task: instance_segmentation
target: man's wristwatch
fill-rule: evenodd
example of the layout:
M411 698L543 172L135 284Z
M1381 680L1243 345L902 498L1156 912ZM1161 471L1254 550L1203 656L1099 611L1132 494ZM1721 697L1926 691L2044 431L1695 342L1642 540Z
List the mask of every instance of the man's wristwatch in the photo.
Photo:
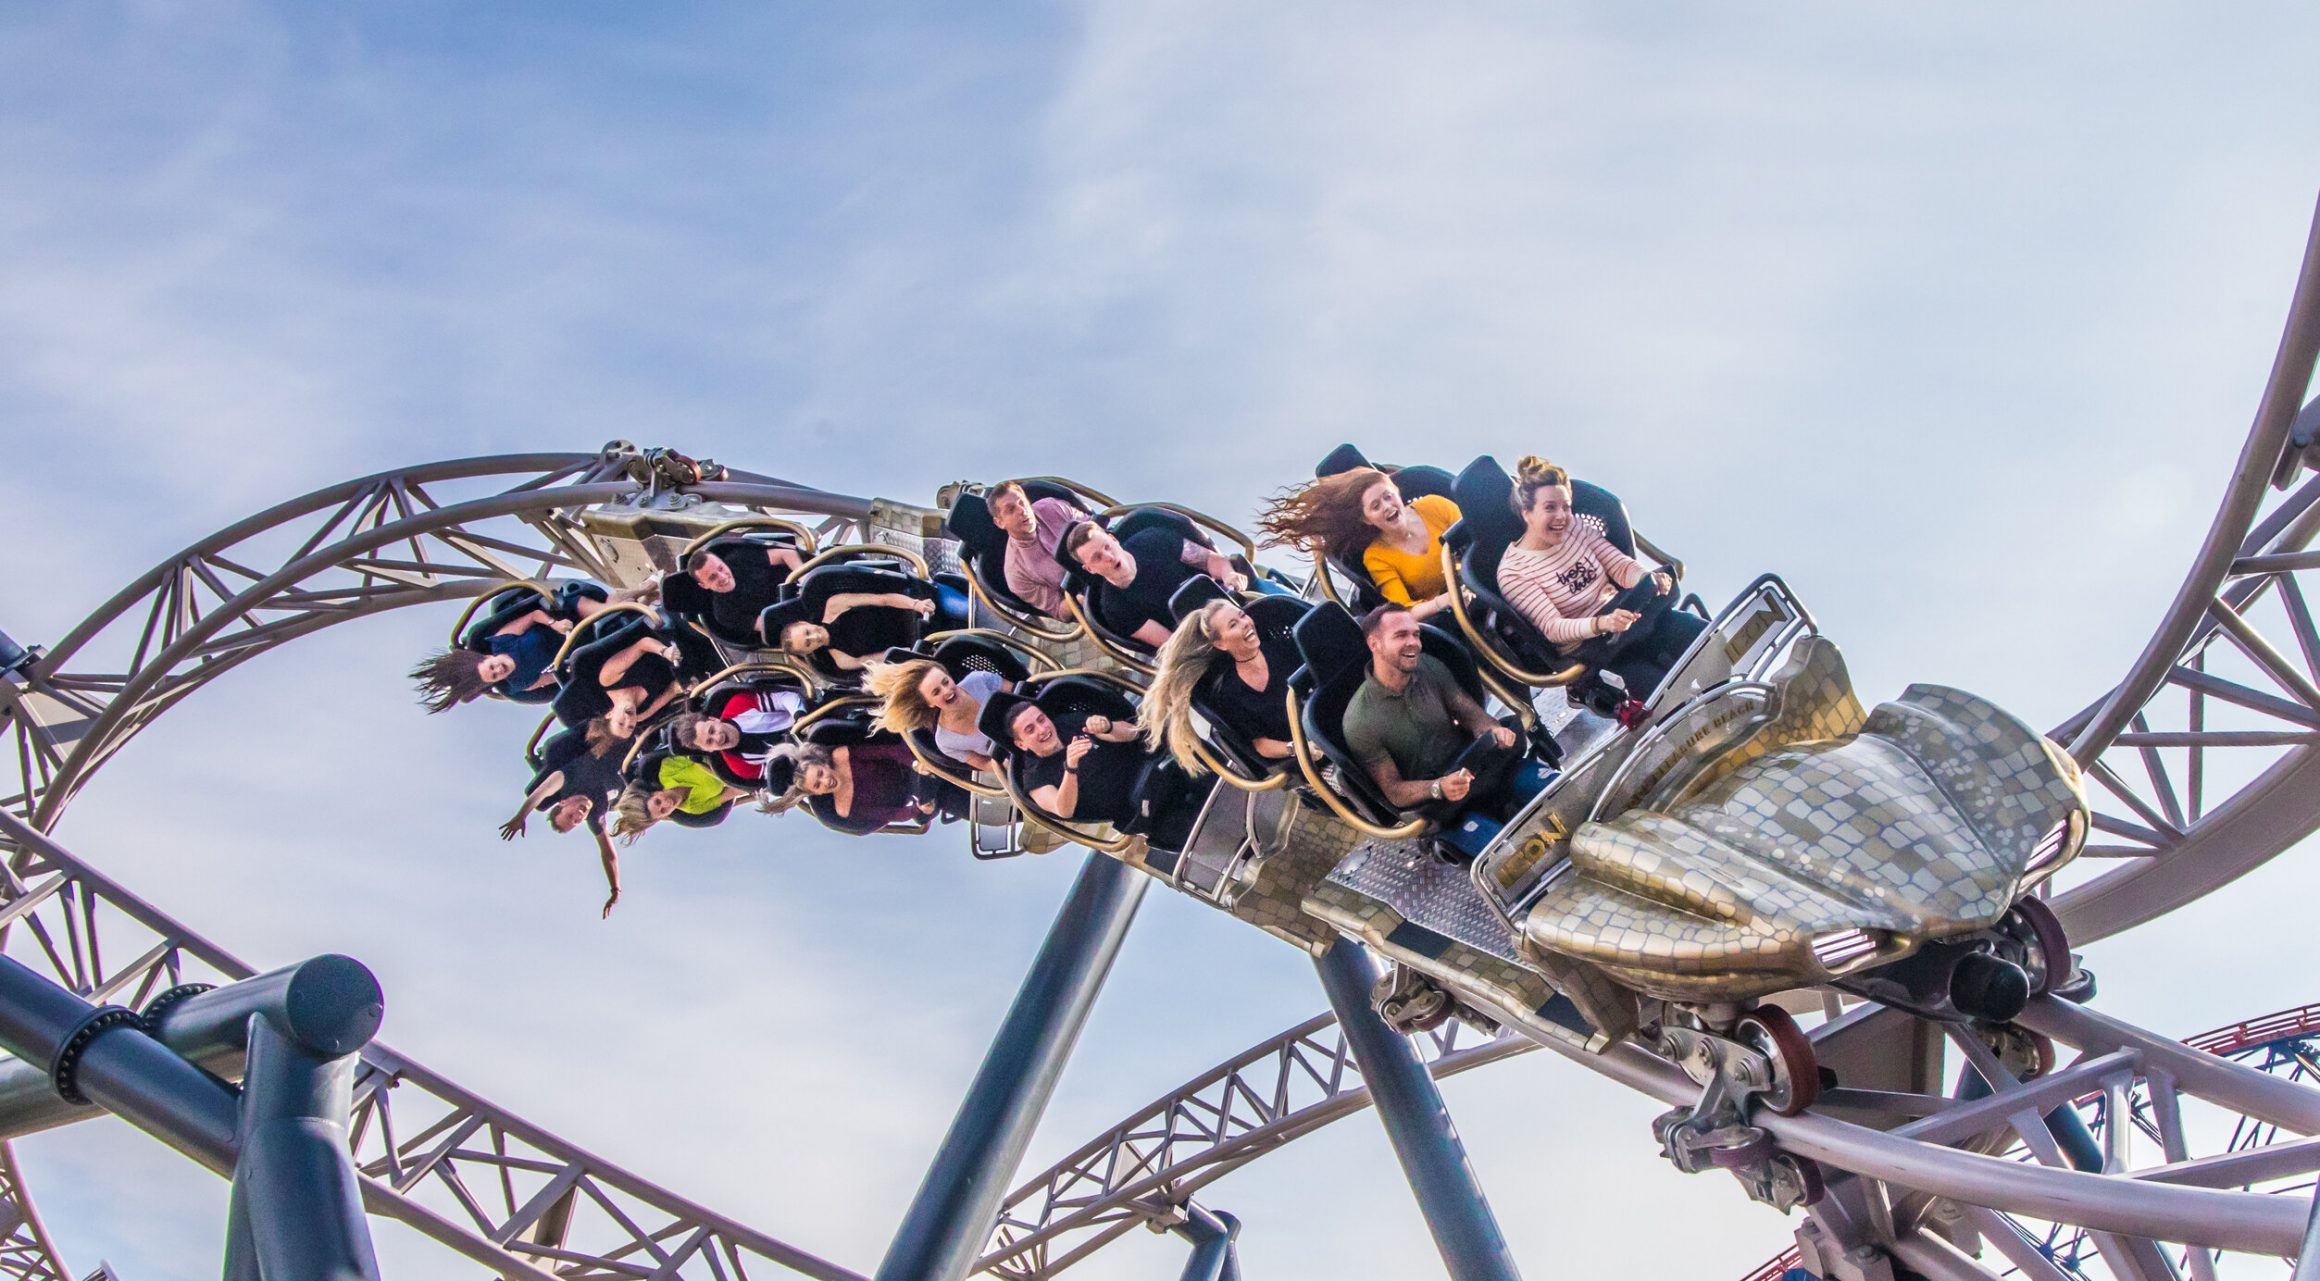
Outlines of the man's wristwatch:
M1437 801L1442 800L1444 796L1442 781L1439 777L1430 782L1430 798Z

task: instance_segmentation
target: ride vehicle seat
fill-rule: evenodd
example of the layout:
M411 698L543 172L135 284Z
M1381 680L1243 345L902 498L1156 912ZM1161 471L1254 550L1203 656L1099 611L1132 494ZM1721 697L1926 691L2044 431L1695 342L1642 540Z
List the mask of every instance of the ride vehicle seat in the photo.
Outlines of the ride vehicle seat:
M585 599L601 603L609 598L609 591L600 584L584 580L572 580L548 589L526 581L500 589L471 609L473 620L459 632L458 647L481 656L494 653L493 639L499 631L536 610L558 621L575 624L579 621L578 602ZM510 678L491 687L494 695L516 703L543 704L553 702L560 687L555 683L516 687ZM560 648L560 634L547 640L549 654Z
M1429 465L1397 465L1371 462L1358 447L1346 442L1333 449L1313 468L1316 480L1367 466L1389 474L1406 502L1425 495L1453 498L1453 476L1445 469ZM1347 604L1362 612L1385 602L1361 560L1365 546L1331 551L1327 559L1340 578L1354 586L1354 599Z
M1524 521L1513 507L1514 481L1492 457L1484 454L1465 466L1454 482L1453 497L1460 507L1461 520L1444 534L1444 543L1456 562L1460 624L1476 647L1505 675L1529 685L1574 684L1573 695L1591 702L1601 701L1602 687L1591 671L1569 681L1561 675L1576 665L1573 658L1560 652L1502 595L1498 580L1500 563L1509 547L1524 535ZM1637 542L1622 501L1608 490L1575 477L1571 479L1573 519L1599 524L1607 541L1626 555L1638 557ZM1623 604L1649 609L1656 593L1643 593ZM1673 594L1660 600L1673 603Z
M1219 662L1195 685L1190 694L1191 705L1207 728L1206 743L1244 783L1257 783L1294 766L1293 759L1269 759L1256 750L1253 738L1217 712L1216 687L1223 680L1237 680L1229 663ZM1294 628L1314 607L1314 603L1297 597L1265 595L1236 601L1258 630L1261 644L1268 653L1295 652ZM1179 624L1213 600L1230 599L1220 584L1205 576L1186 581L1170 599L1171 610ZM1285 680L1293 680L1294 670L1276 674Z
M1009 624L1050 639L1068 639L1079 631L1076 624L1050 617L1014 593L1007 585L1004 566L1008 536L992 520L986 494L961 487L945 520L946 530L959 544L959 558L966 579L971 580L973 590ZM1030 502L1054 498L1085 508L1088 497L1056 482L1037 480L1020 481Z
M1069 744L1068 726L1076 726L1092 715L1102 715L1119 724L1134 724L1138 706L1125 687L1091 675L1063 674L1035 678L1025 686L1032 693L1000 692L985 703L977 725L993 742L994 760L1000 765L1017 806L1044 826L1096 848L1118 853L1126 843L1105 838L1090 829L1107 820L1121 836L1142 836L1150 846L1179 851L1189 838L1214 780L1191 778L1164 753L1149 753L1136 741L1108 746L1141 757L1127 778L1125 804L1107 804L1106 811L1123 815L1116 820L1060 817L1033 803L1023 769L1029 754L1016 749L1010 725L1015 714L1025 703L1035 704L1055 722Z
M941 597L934 583L915 574L900 560L867 557L815 566L785 588L783 600L765 609L758 619L764 647L779 648L783 630L796 622L823 624L830 633L830 648L867 660L890 649L914 647L925 632L964 624L964 618L945 619L939 610L930 620L913 611L884 606L856 606L825 625L825 609L831 599L842 594L897 594L937 603ZM826 679L850 685L858 683L861 673L838 666L821 650L803 657Z
M768 565L748 571L751 581L761 581L766 573L773 574L776 592L770 597L752 591L746 584L739 584L723 597L704 588L687 572L680 570L664 575L661 582L661 604L690 628L731 645L755 648L763 644L748 625L758 612L778 598L778 581L787 571ZM784 548L805 555L795 536L785 530L761 529L719 537L699 549L716 555L731 565L751 556L762 566L767 548ZM729 597L731 603L719 608Z

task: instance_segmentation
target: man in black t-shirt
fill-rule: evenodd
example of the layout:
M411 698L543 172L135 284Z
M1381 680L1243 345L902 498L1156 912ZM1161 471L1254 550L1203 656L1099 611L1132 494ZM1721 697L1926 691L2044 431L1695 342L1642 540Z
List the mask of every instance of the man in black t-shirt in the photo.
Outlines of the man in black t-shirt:
M1135 814L1133 785L1150 757L1137 743L1135 723L1115 721L1102 715L1064 715L1060 724L1034 703L1025 702L1009 719L1009 730L1016 752L1016 779L1033 803L1057 818L1077 821L1123 823Z
M777 600L782 583L803 562L795 548L735 540L716 542L689 555L681 572L670 575L663 585L663 601L676 613L705 617L713 631L739 643L756 637L758 615ZM769 644L772 638L756 638L753 644Z
M1092 521L1075 527L1064 543L1065 549L1089 573L1103 580L1106 588L1094 594L1097 622L1113 634L1129 637L1156 651L1168 638L1173 628L1170 597L1187 580L1206 573L1235 593L1247 589L1247 580L1218 552L1165 527L1141 530L1122 541Z
M586 725L557 734L542 750L542 762L517 813L499 829L504 841L523 835L530 812L547 812L552 829L562 835L585 823L593 836L610 890L602 912L607 918L620 894L617 857L602 821L624 784L620 768L624 751L618 740L600 754L592 749Z

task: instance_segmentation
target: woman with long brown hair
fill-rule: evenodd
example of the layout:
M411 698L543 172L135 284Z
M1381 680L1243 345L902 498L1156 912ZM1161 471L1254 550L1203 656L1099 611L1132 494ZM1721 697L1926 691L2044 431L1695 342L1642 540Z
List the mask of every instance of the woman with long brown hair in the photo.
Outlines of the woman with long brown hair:
M1442 568L1442 533L1459 519L1459 509L1447 498L1428 494L1405 502L1392 477L1375 467L1356 467L1281 493L1268 503L1257 520L1266 545L1292 547L1314 558L1317 564L1330 558L1347 565L1359 564L1380 595L1424 619L1449 608L1448 583Z

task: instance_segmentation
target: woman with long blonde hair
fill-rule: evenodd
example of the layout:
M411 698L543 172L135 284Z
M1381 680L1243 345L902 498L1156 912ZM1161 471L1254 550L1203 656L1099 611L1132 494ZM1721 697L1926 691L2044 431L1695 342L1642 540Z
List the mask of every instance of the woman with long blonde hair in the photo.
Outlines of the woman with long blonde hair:
M991 740L976 727L982 707L994 692L1010 688L1011 683L994 672L974 671L955 681L945 667L931 659L915 658L897 662L873 662L867 671L866 686L871 695L884 701L875 720L876 727L899 735L930 729L938 750L978 771L995 771Z
M1229 600L1214 600L1187 616L1159 651L1154 677L1138 710L1138 725L1149 749L1166 748L1183 767L1196 775L1202 770L1194 750L1194 714L1218 721L1267 760L1285 760L1292 752L1286 709L1287 682L1300 661L1288 636L1268 637L1243 608Z
M1442 567L1442 533L1460 518L1456 504L1444 496L1426 495L1405 502L1393 478L1375 467L1355 467L1283 492L1267 503L1257 519L1266 545L1293 547L1320 562L1333 558L1343 564L1359 564L1381 596L1424 619L1449 608L1448 583Z

